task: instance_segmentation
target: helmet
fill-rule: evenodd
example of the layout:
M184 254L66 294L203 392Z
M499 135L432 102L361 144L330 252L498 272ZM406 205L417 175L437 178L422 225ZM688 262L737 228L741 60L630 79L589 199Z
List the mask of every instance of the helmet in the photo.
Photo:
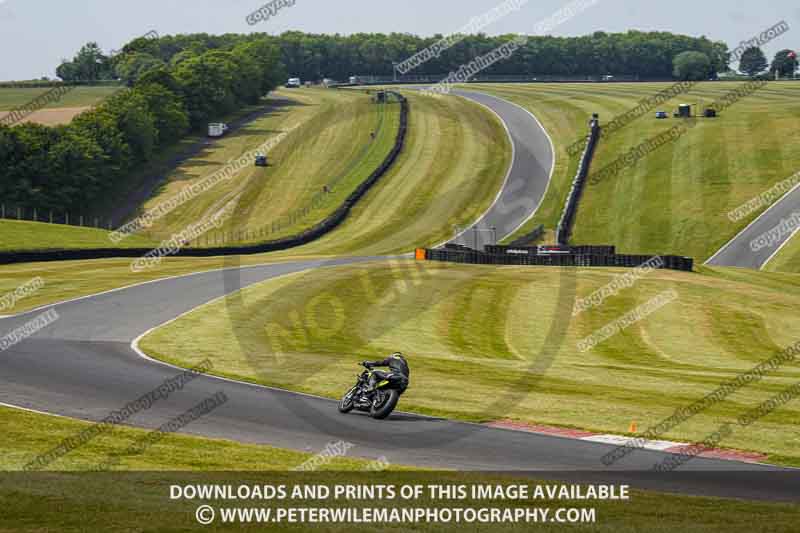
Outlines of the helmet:
M400 352L395 352L391 354L390 357L400 358L405 359L405 355Z

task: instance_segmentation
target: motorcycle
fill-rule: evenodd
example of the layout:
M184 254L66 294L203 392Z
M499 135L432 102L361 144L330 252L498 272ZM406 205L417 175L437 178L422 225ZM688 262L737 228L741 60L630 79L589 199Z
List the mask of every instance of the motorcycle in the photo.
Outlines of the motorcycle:
M386 373L385 377L376 383L375 390L372 394L367 394L371 377L375 371L366 366L365 370L359 375L356 383L343 397L339 404L338 408L341 413L348 413L354 409L369 413L373 419L384 419L389 416L396 406L400 396L405 390L407 386L407 381L402 375Z

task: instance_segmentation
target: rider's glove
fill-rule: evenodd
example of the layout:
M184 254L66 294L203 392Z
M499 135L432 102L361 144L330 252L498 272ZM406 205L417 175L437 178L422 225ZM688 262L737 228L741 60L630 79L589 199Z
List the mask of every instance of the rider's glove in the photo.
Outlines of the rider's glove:
M372 363L368 361L364 361L363 363L362 361L362 365L367 368L372 368Z

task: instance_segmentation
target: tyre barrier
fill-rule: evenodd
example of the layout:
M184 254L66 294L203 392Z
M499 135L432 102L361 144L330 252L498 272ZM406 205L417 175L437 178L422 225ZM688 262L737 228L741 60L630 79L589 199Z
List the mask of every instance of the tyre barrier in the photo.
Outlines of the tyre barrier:
M417 254L418 259L424 256L424 260L469 264L492 265L550 266L573 267L620 267L633 268L638 267L653 259L653 255L593 254L566 253L547 255L532 254L497 253L483 252L470 249L458 249L449 247L444 249L425 249L423 254L421 249ZM693 258L661 255L663 265L659 268L689 272L693 271Z
M402 94L391 91L400 102L401 107L399 128L393 148L378 168L352 192L336 210L316 225L296 235L275 240L249 245L203 248L183 248L170 255L180 257L209 257L235 255L249 255L288 249L306 244L318 239L338 227L346 218L353 207L392 166L403 149L407 135L409 112L409 105L407 100ZM12 251L0 252L0 264L118 258L137 258L151 252L153 248L104 248L100 249L55 249L24 251Z
M566 201L563 213L557 228L556 237L557 243L561 245L566 245L571 235L579 201L583 191L599 137L601 130L598 119L595 116L590 122L590 130L587 139L587 143L583 153L569 194Z
M616 254L615 246L600 245L556 246L543 245L530 247L526 246L516 246L512 245L487 245L485 248L486 253L493 254L532 255L552 255L555 253L562 253L578 255L597 255L599 256Z

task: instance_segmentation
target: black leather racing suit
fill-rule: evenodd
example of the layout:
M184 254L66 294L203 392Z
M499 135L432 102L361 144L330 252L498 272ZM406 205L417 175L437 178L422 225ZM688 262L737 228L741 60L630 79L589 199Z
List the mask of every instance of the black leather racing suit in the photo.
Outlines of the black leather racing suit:
M391 372L386 372L378 370L374 370L369 383L370 391L374 390L376 384L379 380L383 380L392 375L401 375L403 383L401 392L404 392L409 383L410 370L407 361L400 355L393 354L382 361L366 362L369 368L376 367L388 367Z

